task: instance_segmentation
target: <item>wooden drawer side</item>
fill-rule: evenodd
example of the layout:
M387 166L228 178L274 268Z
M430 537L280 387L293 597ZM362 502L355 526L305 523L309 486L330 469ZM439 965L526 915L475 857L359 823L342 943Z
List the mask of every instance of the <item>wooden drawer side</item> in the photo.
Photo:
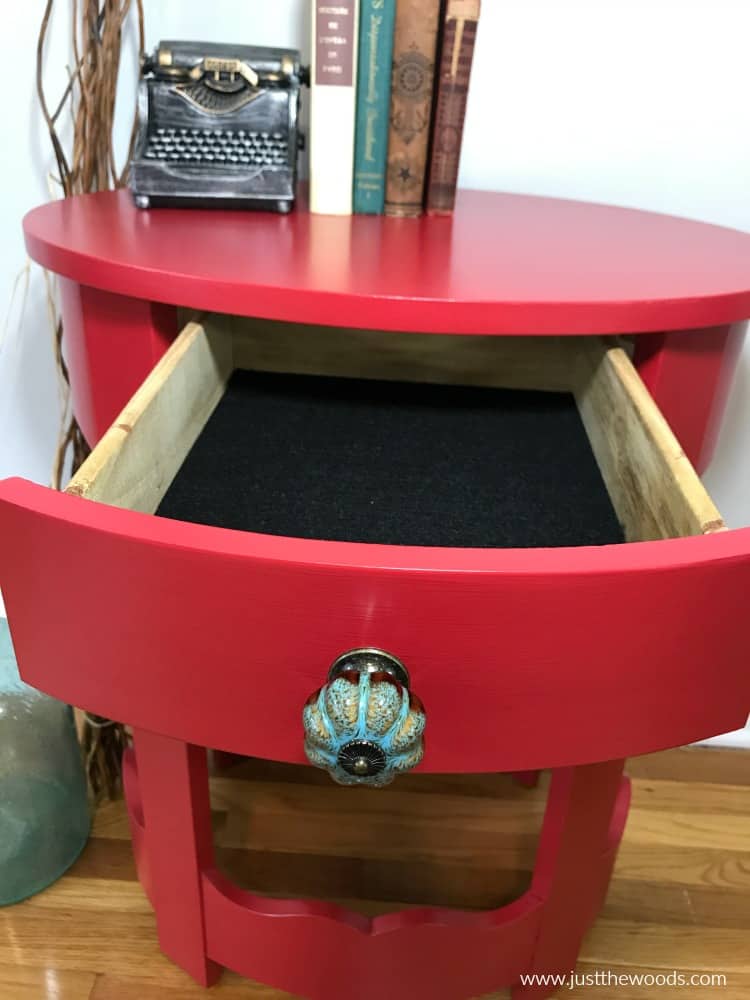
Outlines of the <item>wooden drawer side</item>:
M611 499L629 541L643 541L706 534L726 529L722 518L678 441L624 351L599 338L589 338L581 348L585 375L576 396L579 410Z
M220 325L189 322L67 486L67 493L115 506L148 513L154 512L190 449L222 396L233 368L232 343L229 332Z

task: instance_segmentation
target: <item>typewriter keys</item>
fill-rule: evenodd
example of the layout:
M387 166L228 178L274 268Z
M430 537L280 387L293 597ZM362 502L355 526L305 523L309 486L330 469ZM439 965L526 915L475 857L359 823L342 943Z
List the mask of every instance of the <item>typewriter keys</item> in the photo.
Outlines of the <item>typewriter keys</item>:
M282 133L250 132L246 130L182 129L159 127L149 137L144 156L149 160L166 160L199 165L203 163L223 163L272 167L287 167L289 163L289 153L288 144Z

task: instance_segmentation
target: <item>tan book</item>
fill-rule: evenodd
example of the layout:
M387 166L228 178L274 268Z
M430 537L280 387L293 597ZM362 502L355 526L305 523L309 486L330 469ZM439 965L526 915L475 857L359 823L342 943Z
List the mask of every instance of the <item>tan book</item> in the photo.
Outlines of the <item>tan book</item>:
M430 131L440 8L440 0L397 0L394 40L385 213L391 216L418 216L422 213Z

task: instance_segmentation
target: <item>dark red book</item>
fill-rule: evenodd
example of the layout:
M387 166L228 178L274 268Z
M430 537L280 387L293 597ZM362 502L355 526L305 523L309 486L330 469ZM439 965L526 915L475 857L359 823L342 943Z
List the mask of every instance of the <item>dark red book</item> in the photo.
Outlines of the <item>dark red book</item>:
M480 0L446 0L442 40L436 84L437 89L431 154L428 170L426 209L429 214L451 214L454 208L468 91L480 8Z

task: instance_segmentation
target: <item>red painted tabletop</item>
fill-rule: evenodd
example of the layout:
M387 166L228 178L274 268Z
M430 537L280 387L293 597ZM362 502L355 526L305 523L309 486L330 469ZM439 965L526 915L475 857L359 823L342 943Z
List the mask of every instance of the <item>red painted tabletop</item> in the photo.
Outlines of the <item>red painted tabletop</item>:
M28 213L23 224L30 257L48 269L81 283L132 297L201 309L305 323L441 333L492 334L566 334L651 332L725 324L750 318L750 234L647 212L556 199L462 190L454 218L393 219L367 216L337 217L311 215L302 204L292 215L192 210L136 210L127 190L80 196L47 204Z

